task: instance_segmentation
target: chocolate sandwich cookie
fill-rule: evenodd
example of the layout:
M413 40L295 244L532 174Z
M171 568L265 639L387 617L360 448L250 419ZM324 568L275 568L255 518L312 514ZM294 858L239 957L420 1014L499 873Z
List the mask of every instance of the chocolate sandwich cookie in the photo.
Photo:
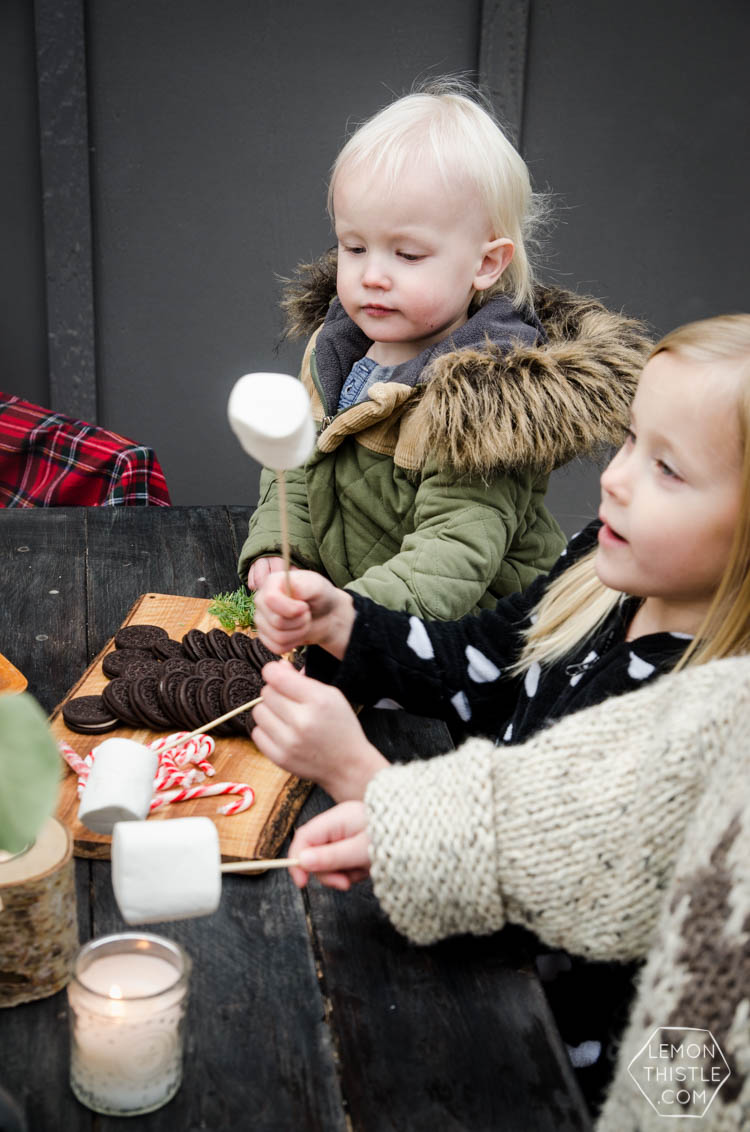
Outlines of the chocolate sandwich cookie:
M241 632L233 632L230 637L230 647L233 655L237 658L245 661L257 667L252 649L252 638Z
M141 677L149 676L157 678L157 682L161 676L162 664L151 656L144 659L136 658L127 660L120 673L121 677L131 682Z
M155 642L168 639L168 632L161 627L154 625L140 624L122 627L115 635L114 642L117 649L134 648L152 649Z
M205 717L206 722L220 717L225 711L222 702L222 692L224 685L224 680L222 676L213 676L204 679L197 692L197 700L200 711ZM217 736L233 734L232 720L229 720L211 729L211 733Z
M274 653L263 644L259 637L254 637L251 642L252 652L255 659L255 663L259 670L267 663L281 659L279 655Z
M131 727L142 728L143 724L140 718L136 713L131 704L129 691L130 687L129 681L123 677L116 677L109 682L102 691L102 697L107 707L125 723Z
M167 730L172 727L172 719L162 708L158 690L160 681L158 677L146 675L136 678L129 687L130 702L133 709L141 718L147 727L159 730Z
M191 629L182 637L182 644L189 658L195 661L204 657L208 657L212 655L209 647L206 641L206 635L203 631L196 629Z
M233 657L224 662L223 671L224 680L227 680L234 676L239 676L252 677L257 673L257 669L247 661Z
M88 695L74 698L64 705L62 711L63 720L69 729L82 733L98 733L114 729L120 725L121 720L106 704L101 695Z
M159 681L158 690L159 701L164 714L170 718L171 724L175 724L184 730L181 710L177 698L177 689L184 679L191 674L176 670L169 672L165 672Z
M166 640L158 640L153 644L152 649L153 655L158 659L164 661L170 658L186 658L187 655L181 642L170 638Z
M198 691L204 680L198 676L189 676L182 679L177 688L176 694L178 707L183 725L192 730L209 721L203 717L198 703Z
M173 657L163 661L163 674L175 672L180 673L186 676L195 674L195 662L184 657Z
M216 676L223 678L224 674L224 662L214 657L204 657L195 662L195 675L198 675L205 679L209 677Z
M230 637L223 629L215 628L208 631L206 635L206 642L213 656L218 659L223 661L228 659L233 655L230 644Z
M107 677L112 678L121 675L123 667L128 661L136 659L143 660L152 660L153 656L151 652L145 649L135 648L121 648L106 654L102 662L102 670Z
M262 681L259 674L255 672L254 676L235 676L224 683L221 695L222 704L225 712L237 707L258 697L262 687ZM251 711L245 711L234 717L229 721L237 733L246 734L246 723Z

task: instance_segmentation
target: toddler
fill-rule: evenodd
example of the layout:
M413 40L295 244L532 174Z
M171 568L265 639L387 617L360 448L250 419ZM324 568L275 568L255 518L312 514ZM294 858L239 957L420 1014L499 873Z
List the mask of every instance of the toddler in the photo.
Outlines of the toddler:
M543 502L550 470L571 458L619 441L646 348L637 323L610 313L593 300L535 286L526 246L538 209L525 164L486 109L455 83L444 83L396 101L363 125L340 151L330 179L329 209L337 237L337 252L306 269L286 300L295 332L313 332L301 367L320 430L316 448L305 467L287 474L291 555L294 565L318 570L339 586L393 608L444 621L494 606L502 596L522 590L552 565L565 540ZM283 570L277 487L273 471L262 470L260 500L238 563L240 577L256 590L269 573Z

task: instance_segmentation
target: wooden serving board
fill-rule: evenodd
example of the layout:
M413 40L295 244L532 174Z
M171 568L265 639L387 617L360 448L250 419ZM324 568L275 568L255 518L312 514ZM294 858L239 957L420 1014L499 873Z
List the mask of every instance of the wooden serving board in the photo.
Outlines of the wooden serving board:
M216 770L215 781L248 782L256 794L254 805L242 813L226 817L217 813L218 807L231 799L222 795L171 804L148 818L152 821L197 815L211 816L217 826L223 861L271 857L277 854L312 784L283 771L264 756L248 738L233 735L216 738L216 750L212 760ZM122 625L153 624L163 627L173 639L180 640L189 629L196 628L206 631L219 626L219 621L207 613L211 600L151 593L139 597ZM102 659L115 648L112 638L49 718L55 739L66 741L82 757L106 738L122 736L145 744L166 733L126 726L97 735L76 733L67 727L62 716L62 707L71 698L99 693L109 680L102 670ZM77 775L64 764L65 771L57 815L73 834L75 856L109 859L111 838L91 831L78 821Z
M0 653L0 694L7 693L16 693L26 689L28 682L25 676L4 656Z

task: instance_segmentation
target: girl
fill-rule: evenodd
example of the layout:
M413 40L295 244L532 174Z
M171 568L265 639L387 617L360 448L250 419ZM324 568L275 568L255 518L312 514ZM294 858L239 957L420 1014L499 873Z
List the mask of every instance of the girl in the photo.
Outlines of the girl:
M626 441L602 476L600 517L572 540L549 575L490 611L452 623L424 622L413 616L387 611L367 599L338 590L316 574L295 573L295 599L288 598L278 580L270 578L257 598L257 626L265 643L279 653L306 641L323 647L308 650L307 678L283 665L267 666L265 700L256 710L254 740L269 757L302 776L315 778L338 800L361 797L368 781L386 762L367 741L342 697L319 681L336 685L352 703L371 704L385 697L414 712L440 718L503 743L520 743L550 722L614 695L632 690L666 670L747 651L750 628L750 478L747 436L750 428L750 315L735 315L690 324L669 334L655 347L638 386Z
M727 920L712 995L705 996L705 929L719 914L704 898L717 887L747 894L748 874L732 875L745 856L726 857L734 842L750 845L750 811L732 745L747 728L746 661L705 662L750 651L750 314L706 320L677 330L658 343L641 377L626 442L603 475L600 518L570 544L548 579L485 615L444 626L390 613L299 576L295 602L270 583L259 597L259 631L277 652L307 638L343 661L338 667L313 648L310 667L360 701L372 702L375 689L422 713L458 720L506 746L473 739L453 756L376 775L387 764L353 724L336 691L276 664L264 670L270 685L256 715L255 741L270 757L321 783L337 798L367 798L368 804L334 808L298 831L289 853L303 856L293 879L303 885L310 871L342 889L368 872L371 851L382 879L378 891L396 924L421 943L461 930L495 931L508 917L531 928L544 943L617 964L598 971L573 961L575 1006L557 1014L565 1040L594 1048L593 1082L580 1081L594 1108L608 1080L604 1051L617 1045L615 1011L629 1000L626 961L651 953L614 1084L602 1113L601 1128L646 1127L628 1100L627 1069L655 1023L710 1028L721 1025L742 1067L748 1058L747 1022L740 1009L747 990L746 950ZM644 684L671 667L695 669L679 675L674 696L657 688L563 722L521 746L550 722ZM695 841L679 850L693 810L704 868L689 876ZM736 1068L731 1103L749 1104L746 1079ZM677 994L674 970L681 963L687 996ZM455 879L448 884L438 862L448 860ZM721 800L718 819L701 792ZM690 991L690 976L702 983L702 997ZM725 1127L741 1127L738 1107ZM679 876L661 904L676 863ZM656 944L653 924L663 908Z

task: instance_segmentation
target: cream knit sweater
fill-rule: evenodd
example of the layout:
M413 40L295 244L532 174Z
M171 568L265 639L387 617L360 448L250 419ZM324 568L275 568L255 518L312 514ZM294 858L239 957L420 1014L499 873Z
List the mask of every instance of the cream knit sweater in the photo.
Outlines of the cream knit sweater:
M643 1095L656 1089L640 1052L657 1027L708 1029L724 1055L731 1074L720 1089L679 1108L680 1113L699 1115L709 1096L714 1097L698 1127L703 1132L750 1128L750 657L720 661L663 678L646 688L570 716L520 746L501 748L482 738L469 740L456 752L424 762L387 768L367 788L374 891L395 927L416 943L427 944L457 932L492 933L509 921L531 928L544 942L593 959L647 959L609 1093L597 1125L598 1132L663 1132L666 1122ZM705 1062L703 1080L717 1072Z

